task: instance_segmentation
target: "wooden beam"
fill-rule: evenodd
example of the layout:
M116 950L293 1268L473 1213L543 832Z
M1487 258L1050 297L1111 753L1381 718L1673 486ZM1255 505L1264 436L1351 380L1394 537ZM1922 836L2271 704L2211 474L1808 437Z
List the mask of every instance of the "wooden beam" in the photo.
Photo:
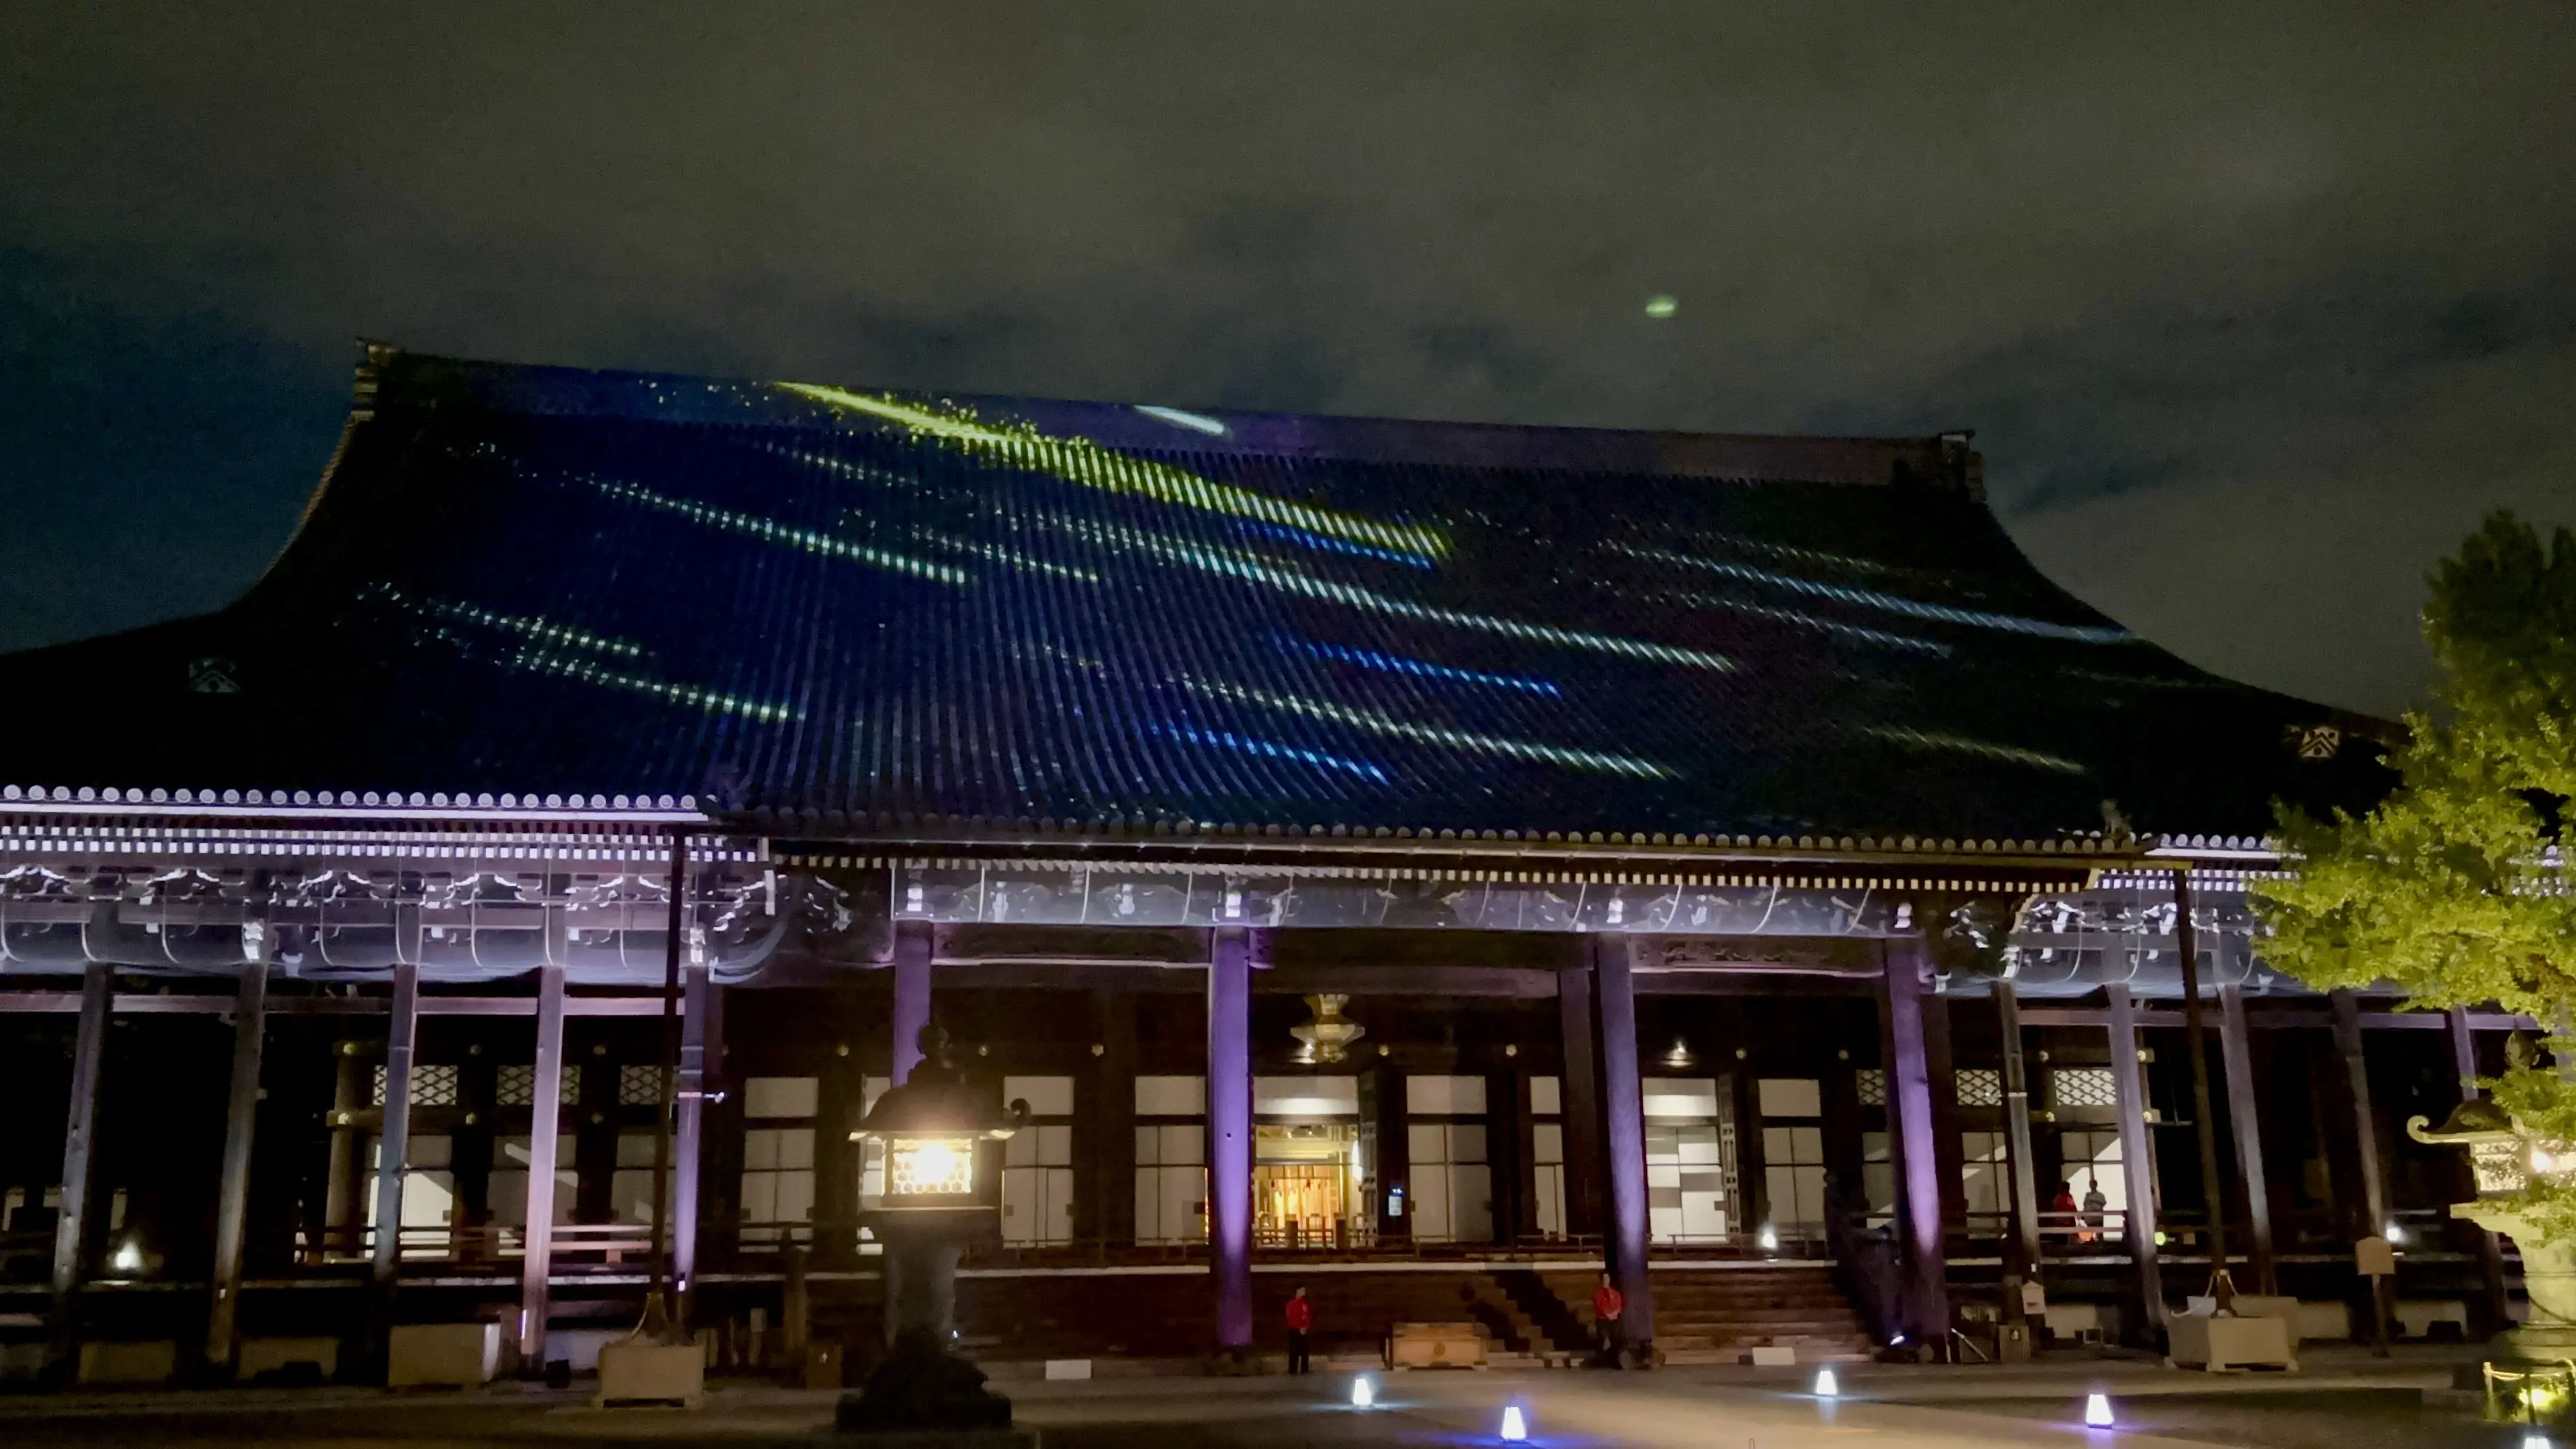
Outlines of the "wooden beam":
M131 993L115 995L112 1010L119 1015L214 1015L234 1012L239 1004L235 994L194 993L173 995ZM419 1016L532 1016L539 1013L537 996L419 996L416 1007ZM268 1015L384 1015L390 1010L388 997L270 996L265 1004ZM564 1013L571 1017L659 1016L663 1008L659 996L566 996ZM35 992L0 992L0 1013L71 1013L81 1010L81 993Z

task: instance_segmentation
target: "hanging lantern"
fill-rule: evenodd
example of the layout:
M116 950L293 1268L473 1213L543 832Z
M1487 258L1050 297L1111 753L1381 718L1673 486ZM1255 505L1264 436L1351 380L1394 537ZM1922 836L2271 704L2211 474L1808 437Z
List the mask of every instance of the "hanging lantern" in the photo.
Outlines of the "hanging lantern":
M1344 1060L1349 1046L1365 1035L1365 1028L1343 1017L1342 1008L1349 998L1346 994L1324 993L1305 997L1313 1013L1313 1019L1308 1023L1291 1028L1291 1034L1302 1043L1297 1060L1303 1064L1336 1063Z

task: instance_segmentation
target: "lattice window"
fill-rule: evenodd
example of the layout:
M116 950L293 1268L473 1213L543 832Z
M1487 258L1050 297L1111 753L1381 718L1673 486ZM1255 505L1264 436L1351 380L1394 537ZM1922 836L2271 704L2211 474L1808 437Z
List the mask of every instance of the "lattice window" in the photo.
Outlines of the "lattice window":
M2004 1105L2004 1092L2000 1070L1970 1068L1958 1070L1956 1074L1957 1099L1960 1106L1974 1108L1998 1108Z
M2051 1102L2056 1108L2114 1108L2117 1104L2116 1084L2110 1067L2060 1067L2051 1070Z
M624 1106L654 1106L660 1103L663 1075L660 1065L624 1065L619 1068L618 1103Z
M414 1107L452 1107L459 1103L459 1068L453 1065L415 1064L410 1072L410 1104ZM377 1064L372 1071L372 1105L380 1107L385 1104L388 1073L386 1065Z
M534 1104L536 1070L533 1065L504 1066L499 1068L496 1075L495 1102L499 1107L526 1107ZM562 1067L560 1076L559 1103L568 1106L577 1104L579 1095L579 1065L567 1063Z
M1866 1107L1885 1107L1887 1100L1887 1075L1884 1069L1859 1069L1856 1073L1856 1091L1859 1105Z

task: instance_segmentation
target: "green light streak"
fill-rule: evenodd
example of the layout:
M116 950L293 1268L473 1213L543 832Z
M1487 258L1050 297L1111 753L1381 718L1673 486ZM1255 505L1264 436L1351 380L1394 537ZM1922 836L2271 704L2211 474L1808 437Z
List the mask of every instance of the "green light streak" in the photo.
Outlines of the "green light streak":
M777 385L806 399L891 421L914 435L947 442L971 454L1113 493L1125 493L1219 514L1258 519L1326 535L1442 558L1450 551L1447 537L1435 529L1391 524L1280 500L1242 487L1219 483L1179 468L1115 452L1082 437L1056 437L1024 425L1001 427L986 424L962 408L935 409L881 395L863 394L829 386L790 382Z
M1061 565L1035 558L1006 547L953 537L927 528L916 527L910 530L911 537L932 545L1022 570L1093 584L1104 582L1098 574L1083 568Z
M1182 686L1194 694L1345 725L1373 733L1421 743L1644 778L1675 778L1675 772L1654 762L1635 757L1573 749L1458 730L1404 720L1380 713L1217 681L1183 679Z
M2073 760L2039 751L1943 733L1922 731L1900 726L1871 726L1860 731L1865 735L1909 748L1936 750L1965 754L2069 774L2089 775L2090 767Z
M842 540L819 532L667 495L636 485L591 478L583 480L608 497L682 517L703 525L824 556L849 560L950 585L963 586L974 582L971 575L959 569Z
M518 634L540 644L570 647L630 659L643 659L645 650L632 642L601 636L578 627L535 616L517 616L466 603L435 597L415 599L390 585L378 583L364 592L421 616Z
M733 714L768 724L802 718L804 711L783 705L766 704L696 686L677 684L608 668L594 661L569 659L546 652L522 652L508 658L509 665L524 672L544 674L650 696L669 702L697 707L711 714Z
M1041 517L1038 522L1106 547L1139 552L1288 593L1358 609L1560 647L1586 649L1626 657L1727 673L1738 667L1726 656L1675 646L1560 628L1424 605L1277 566L1252 557L1188 545L1121 527L1058 517Z

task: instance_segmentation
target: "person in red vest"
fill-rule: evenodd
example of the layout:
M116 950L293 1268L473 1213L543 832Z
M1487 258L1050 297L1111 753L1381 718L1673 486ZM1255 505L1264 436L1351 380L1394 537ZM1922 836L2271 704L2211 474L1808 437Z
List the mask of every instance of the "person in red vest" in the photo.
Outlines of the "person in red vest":
M1312 1326L1312 1306L1304 1287L1299 1285L1286 1305L1285 1311L1288 1345L1288 1372L1293 1375L1310 1372L1308 1336Z
M1619 1338L1619 1321L1624 1309L1624 1296L1614 1284L1610 1273L1604 1272L1593 1295L1593 1307L1600 1362L1616 1366L1620 1349Z

